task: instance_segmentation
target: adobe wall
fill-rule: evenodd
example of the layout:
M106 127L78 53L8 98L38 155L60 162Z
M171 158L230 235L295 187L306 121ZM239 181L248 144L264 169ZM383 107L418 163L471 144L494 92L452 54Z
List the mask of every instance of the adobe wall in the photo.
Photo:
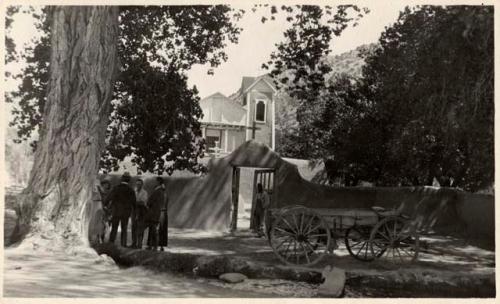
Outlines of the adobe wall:
M484 236L490 239L494 240L495 232L495 212L494 208L495 204L495 200L494 195L464 193L458 194L457 209L459 218L463 219L466 228L466 232L472 237L479 237Z
M388 208L400 208L406 213L415 217L423 228L445 234L457 234L461 236L494 240L495 224L494 195L473 194L445 188L415 187L328 187L307 181L301 177L296 166L284 160L264 145L249 140L227 157L219 159L212 159L209 164L209 173L203 177L167 177L166 182L169 199L169 225L173 227L224 230L229 227L231 204L231 188L232 166L276 168L277 196L274 207L299 204L314 208L369 208L373 206L380 206ZM147 177L145 181L145 187L151 193L155 177ZM118 175L114 183L118 183Z
M495 227L494 196L488 195L467 193L453 189L426 187L332 187L315 184L302 179L294 169L286 165L278 170L277 200L276 207L299 204L314 208L369 208L373 206L400 209L405 213L410 215L417 219L421 227L427 230L445 234L454 234L462 236L494 240Z
M231 167L226 164L218 164L220 161L211 162L209 173L203 177L165 177L166 189L168 200L168 206L169 226L177 228L186 228L223 230L229 227L231 200ZM155 176L143 176L145 190L151 195L155 185ZM112 185L118 184L120 179L120 175L109 175ZM133 177L130 185L134 185L137 177Z
M446 188L420 187L335 187L325 186L307 181L301 177L296 166L284 160L264 145L250 141L244 144L227 158L232 165L275 168L276 172L277 191L275 207L300 204L313 208L368 208L375 206L400 209L417 220L421 228L445 234L458 234L462 236L494 240L495 225L494 216L494 195L473 194Z
M167 178L167 183L169 222L169 227L221 230L225 230L229 226L231 203L231 185L232 171L229 166L221 164L211 164L211 169L207 175L203 177L179 178Z

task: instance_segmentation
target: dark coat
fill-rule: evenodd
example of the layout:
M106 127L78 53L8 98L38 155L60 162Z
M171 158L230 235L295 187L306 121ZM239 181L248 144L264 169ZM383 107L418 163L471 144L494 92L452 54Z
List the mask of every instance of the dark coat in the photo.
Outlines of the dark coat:
M124 183L120 183L120 184L114 187L109 194L106 199L106 204L111 204L111 212L113 217L122 218L130 216L134 205L136 201L135 193L133 189L129 185Z
M146 217L146 221L148 222L159 223L160 219L161 211L164 207L165 199L165 189L161 187L156 187L155 189L149 198L147 206L148 206L148 211Z

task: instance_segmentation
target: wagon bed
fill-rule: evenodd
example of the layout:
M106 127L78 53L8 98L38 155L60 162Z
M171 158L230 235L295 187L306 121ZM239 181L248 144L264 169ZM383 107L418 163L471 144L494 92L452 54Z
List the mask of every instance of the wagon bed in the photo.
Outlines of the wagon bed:
M336 247L336 239L343 238L347 249L352 256L363 261L371 261L377 258L385 258L392 261L406 262L416 260L418 253L418 235L411 220L398 210L389 210L379 207L374 207L370 209L352 208L309 208L297 205L276 209L271 209L268 215L266 230L270 245L278 258L286 264L308 266L318 263L325 255L331 254Z

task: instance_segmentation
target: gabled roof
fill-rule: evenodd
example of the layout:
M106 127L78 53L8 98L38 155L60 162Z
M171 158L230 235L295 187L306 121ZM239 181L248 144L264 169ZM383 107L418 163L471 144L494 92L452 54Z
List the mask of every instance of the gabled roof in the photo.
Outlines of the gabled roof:
M241 126L244 126L246 121L246 110L238 103L219 92L218 92L211 95L200 100L200 106L202 109L204 115L200 122L204 123L212 123Z
M252 77L244 76L242 79L241 92L244 92L255 82L256 78L257 77Z
M208 100L214 98L228 98L225 95L219 92L217 92L204 98L200 100L200 102Z
M273 91L274 92L276 92L277 91L274 85L273 86L273 81L271 77L267 74L266 74L253 78L253 81L249 86L245 87L242 86L242 93L244 94L252 89L255 85L261 81L265 82ZM244 77L242 78L246 78L248 77ZM251 78L253 77L249 77L247 78Z
M256 77L252 77L246 76L242 77L242 82L241 86L238 90L238 91L230 95L230 98L240 103L243 103L242 96L247 92L252 89L253 85L254 86L262 80L263 81L275 92L277 91L274 85L272 77L267 74L266 74Z

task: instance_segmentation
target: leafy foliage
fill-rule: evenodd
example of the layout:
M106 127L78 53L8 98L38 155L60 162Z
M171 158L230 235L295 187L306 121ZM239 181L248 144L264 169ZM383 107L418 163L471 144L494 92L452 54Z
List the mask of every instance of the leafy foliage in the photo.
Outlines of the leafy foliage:
M43 114L46 98L46 91L49 75L50 49L50 31L51 21L49 7L42 8L41 14L34 15L36 21L35 26L37 30L42 34L38 41L34 41L35 45L27 48L20 54L26 62L26 66L21 75L15 75L16 78L21 78L22 80L18 90L7 95L7 102L12 102L16 100L18 104L13 108L13 119L9 125L17 127L17 132L18 138L14 138L14 142L20 143L22 141L30 140L42 122ZM13 14L19 12L19 7L11 7ZM34 149L36 146L36 140L30 143ZM12 39L7 36L6 39Z
M188 89L185 73L194 64L208 64L213 68L228 59L223 50L227 42L236 43L240 30L232 23L241 17L242 11L234 11L226 6L189 6L139 7L123 7L120 18L120 34L119 53L122 65L120 76L116 84L114 110L108 130L108 146L102 162L103 167L117 169L119 161L130 155L133 163L142 171L148 170L161 173L165 170L170 174L175 170L189 169L194 172L205 171L197 161L203 154L204 144L201 135L199 120L202 114L196 89Z
M137 6L121 7L120 18L120 37L118 46L121 68L114 94L113 109L108 129L107 148L101 160L101 167L107 170L118 169L118 162L130 155L140 171L165 172L171 173L176 169L188 169L198 173L204 169L197 161L198 156L203 155L204 144L201 138L200 124L197 122L201 115L196 88L188 88L185 73L194 64L208 64L213 68L228 59L223 49L227 43L236 43L240 30L234 23L244 12L240 10L233 10L227 6L217 5L215 6L163 6L159 7ZM22 83L17 92L12 93L12 98L19 101L14 110L14 119L10 124L17 127L20 140L29 140L42 122L50 57L50 15L45 10L43 15L37 16L37 28L44 33L33 49L29 49L22 55L28 63L22 74Z
M127 69L127 75L122 74L116 85L116 96L114 104L115 110L111 118L112 122L108 129L109 135L107 150L111 157L104 157L105 167L118 167L118 160L123 160L127 155L132 155L132 161L139 169L162 173L164 169L170 174L175 170L189 169L197 173L204 169L196 162L203 150L199 119L202 113L198 103L197 90L187 88L186 77L176 71L163 72L159 67L152 67L145 62L141 63L137 62Z
M360 80L344 75L337 75L321 90L317 98L306 106L315 114L314 119L298 122L310 129L309 144L299 147L308 158L326 158L331 177L344 176L347 184L355 185L360 180L370 181L380 185L392 186L403 185L430 185L435 177L443 186L452 186L474 191L493 184L494 168L493 128L494 122L493 79L493 7L455 6L444 7L434 6L423 6L402 11L396 23L382 34L378 48L368 56Z
M236 11L227 6L217 5L213 6L139 6L121 7L120 23L121 37L119 44L123 68L127 69L133 61L140 59L161 67L165 70L184 72L195 64L204 64L209 63L211 67L215 67L228 59L224 51L227 42L236 43L241 30L233 23L241 18L244 11L240 10Z
M331 154L327 149L321 149L321 152L312 149L306 150L305 147L304 139L300 134L300 127L297 119L296 112L299 101L281 92L279 98L280 102L278 104L277 133L281 136L277 137L278 143L278 152L282 155L287 157L302 158L316 158L321 159L327 155ZM325 99L332 99L328 91L332 91L332 94L340 94L344 89L354 90L353 86L361 76L364 59L367 55L372 53L376 47L375 43L369 45L363 45L353 50L334 56L328 56L326 59L331 69L330 73L324 76L326 82L321 94L320 101L315 100L314 103L326 103ZM328 119L336 121L342 118L341 112L335 112L331 110L331 114L337 113L337 116L325 117L325 123L317 128L324 128L323 131L330 127ZM325 104L315 113L318 114L327 109ZM350 117L346 117L344 123L349 123ZM316 118L313 123L317 124L320 121ZM334 102L330 100L329 105L334 106ZM286 85L282 91L287 91ZM320 147L326 147L323 142ZM331 166L334 160L328 162ZM339 132L336 130L331 132L334 133Z
M493 81L494 52L493 41L493 8L485 6L424 6L402 12L397 22L383 33L380 39L380 47L372 57L367 58L367 64L363 72L365 96L374 102L374 112L379 120L386 147L383 158L386 162L377 164L382 173L376 180L382 184L430 184L435 176L442 184L458 186L470 190L475 190L488 186L493 182L494 166L493 130L494 120Z
M15 44L12 38L8 35L6 35L5 38L5 45L6 55L5 62L8 63L14 60L15 60L16 53L15 48ZM19 11L19 7L15 6L10 6L6 8L5 27L6 31L9 31L12 25L13 21L13 15L15 14ZM11 75L7 74L5 75L8 77Z
M287 85L287 91L290 96L302 101L313 100L324 86L325 80L324 76L331 71L331 67L324 59L330 52L330 43L333 36L339 36L350 23L356 25L356 21L370 11L366 9L362 10L356 6L342 5L334 8L329 6L299 5L295 7L289 6L281 6L281 10L289 14L285 19L292 24L284 33L285 41L276 44L277 50L271 54L271 59L262 67L268 69L272 67L270 74L275 78L277 86ZM271 13L275 15L279 9L271 5ZM356 17L352 17L352 12L357 13Z
M267 63L263 64L263 68L271 69L270 75L275 79L275 84L279 87L286 87L286 93L298 103L296 114L297 119L300 123L296 131L288 130L281 140L292 151L286 151L292 153L296 157L308 157L309 151L319 149L320 142L314 140L318 137L317 131L311 126L319 106L318 99L325 87L326 81L325 76L331 72L331 67L325 58L330 52L330 44L333 36L339 36L345 28L351 24L355 26L358 19L370 11L366 9L361 9L356 6L348 5L341 5L336 7L307 5L299 5L295 6L280 6L281 10L287 13L286 19L290 24L290 28L284 32L285 41L276 44L277 50L271 54L271 58ZM276 14L278 8L271 5L271 14Z

